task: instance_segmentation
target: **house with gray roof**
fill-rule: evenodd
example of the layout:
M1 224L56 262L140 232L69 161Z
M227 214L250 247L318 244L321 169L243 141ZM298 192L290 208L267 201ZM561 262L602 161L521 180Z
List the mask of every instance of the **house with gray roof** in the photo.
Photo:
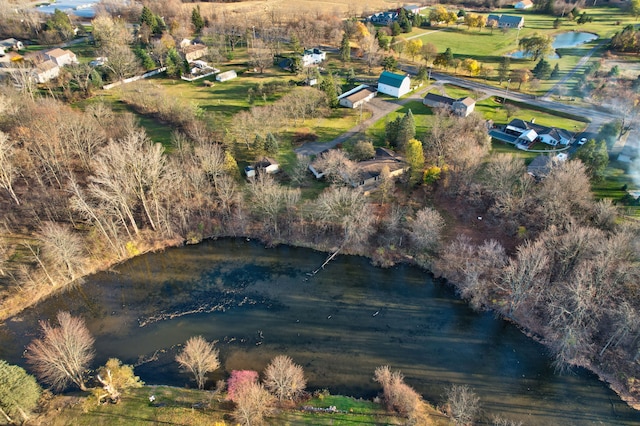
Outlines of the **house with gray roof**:
M423 100L423 104L432 108L443 108L449 110L454 114L461 117L466 117L473 112L475 105L475 101L469 97L465 97L457 99L432 93L428 93Z
M493 26L492 22L496 22L496 27L507 29L512 28L521 29L524 25L524 17L509 15L501 14L503 15L490 14L487 18L487 26Z

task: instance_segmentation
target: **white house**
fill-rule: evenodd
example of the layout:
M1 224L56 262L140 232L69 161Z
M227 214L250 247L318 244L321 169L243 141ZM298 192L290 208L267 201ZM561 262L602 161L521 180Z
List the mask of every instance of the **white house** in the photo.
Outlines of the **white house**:
M237 73L233 70L223 72L216 75L216 80L220 82L228 81L237 77Z
M60 72L60 68L53 60L48 60L38 65L33 71L33 78L39 83L45 83L57 77Z
M349 108L357 108L366 103L370 101L376 95L376 91L368 86L363 84L355 88L344 93L338 97L339 103L342 106Z
M514 5L514 8L518 10L523 10L528 9L533 7L533 2L530 0L521 0Z
M0 46L4 47L7 50L22 50L24 49L24 45L21 41L17 40L14 38L8 38L10 39L5 39L0 41Z
M78 62L76 55L72 51L56 48L51 50L44 52L45 59L50 60L60 67L70 64L77 64Z
M546 144L550 145L555 146L559 144L564 145L568 145L573 138L571 134L567 131L563 129L555 128L548 128L543 131L537 133L540 141Z
M318 64L326 60L326 53L318 48L312 49L305 49L302 58L302 64L305 68L311 65Z
M399 74L395 74L387 71L383 71L379 78L377 90L382 93L398 98L410 92L410 79L408 75Z

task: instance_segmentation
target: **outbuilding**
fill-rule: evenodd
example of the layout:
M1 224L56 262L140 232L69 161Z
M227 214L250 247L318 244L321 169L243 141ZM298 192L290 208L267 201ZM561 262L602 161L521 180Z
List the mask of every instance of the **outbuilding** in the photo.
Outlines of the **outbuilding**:
M405 74L397 74L387 71L383 71L379 78L377 91L382 93L398 98L410 92L411 89L409 76Z
M364 104L368 102L375 97L376 93L375 89L373 89L366 85L361 85L345 93L338 97L339 103L342 106L348 108L357 108Z
M223 72L216 75L216 80L220 82L228 81L237 77L237 73L233 70Z

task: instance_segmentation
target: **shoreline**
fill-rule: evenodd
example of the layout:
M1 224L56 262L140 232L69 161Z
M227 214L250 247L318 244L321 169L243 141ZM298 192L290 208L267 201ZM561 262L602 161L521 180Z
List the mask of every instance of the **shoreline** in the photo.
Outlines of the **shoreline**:
M196 242L191 243L187 240L175 238L156 241L152 244L148 241L144 241L145 245L144 249L133 255L116 261L104 261L100 264L91 265L81 276L72 281L60 284L54 287L46 287L47 291L41 291L36 294L23 294L25 302L9 309L0 311L0 324L18 315L23 311L54 295L60 291L64 291L74 285L82 285L85 278L99 272L106 271L115 266L146 254L163 251L169 248L200 244L206 241L215 241L222 238L243 239L255 239L267 247L273 247L279 245L288 245L292 247L306 248L325 253L333 253L332 248L319 244L306 244L282 241L268 241L264 236L252 235L239 236L223 235L213 235ZM640 411L640 400L632 395L619 380L596 366L588 360L582 359L574 362L571 366L583 368L597 376L599 381L604 383L623 401L632 409ZM513 323L525 336L538 342L548 347L549 343L543 335L510 318L498 315L501 320ZM431 273L431 271L418 263L411 257L402 253L396 253L391 265L402 263L415 266ZM363 256L373 263L375 258L364 253L358 253L350 251L344 251L338 254L352 256ZM446 284L458 290L459 288L454 282L444 279ZM489 306L486 310L499 314L495 306ZM385 266L373 265L384 269ZM457 295L462 300L466 300Z

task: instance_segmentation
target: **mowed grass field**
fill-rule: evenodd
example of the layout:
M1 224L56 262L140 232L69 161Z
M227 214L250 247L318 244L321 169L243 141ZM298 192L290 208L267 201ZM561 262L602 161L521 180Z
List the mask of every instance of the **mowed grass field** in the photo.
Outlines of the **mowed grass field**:
M410 33L401 35L400 38L409 39L419 38L424 44L433 43L440 53L451 47L454 57L461 60L472 58L484 65L492 67L497 71L503 56L519 50L518 41L536 33L554 36L561 33L572 31L594 33L600 37L595 41L570 48L557 49L560 59L547 59L553 68L558 63L560 74L554 79L540 81L538 86L523 85L522 90L537 94L545 93L556 83L566 76L590 50L629 24L636 24L635 17L616 7L598 7L584 9L589 16L593 18L593 22L580 25L573 21L561 18L560 28L554 28L555 16L541 14L531 10L517 11L512 8L499 9L491 12L495 14L507 14L525 17L525 26L520 30L513 29L505 31L485 28L481 30L475 28L469 29L464 24L415 29ZM532 70L536 62L526 58L521 59L511 58L511 69L526 68ZM496 85L497 77L495 71L487 83ZM568 89L572 89L573 83L569 82ZM599 59L600 51L593 58ZM405 53L403 60L410 60ZM428 16L428 10L423 13ZM421 61L416 57L416 63Z

